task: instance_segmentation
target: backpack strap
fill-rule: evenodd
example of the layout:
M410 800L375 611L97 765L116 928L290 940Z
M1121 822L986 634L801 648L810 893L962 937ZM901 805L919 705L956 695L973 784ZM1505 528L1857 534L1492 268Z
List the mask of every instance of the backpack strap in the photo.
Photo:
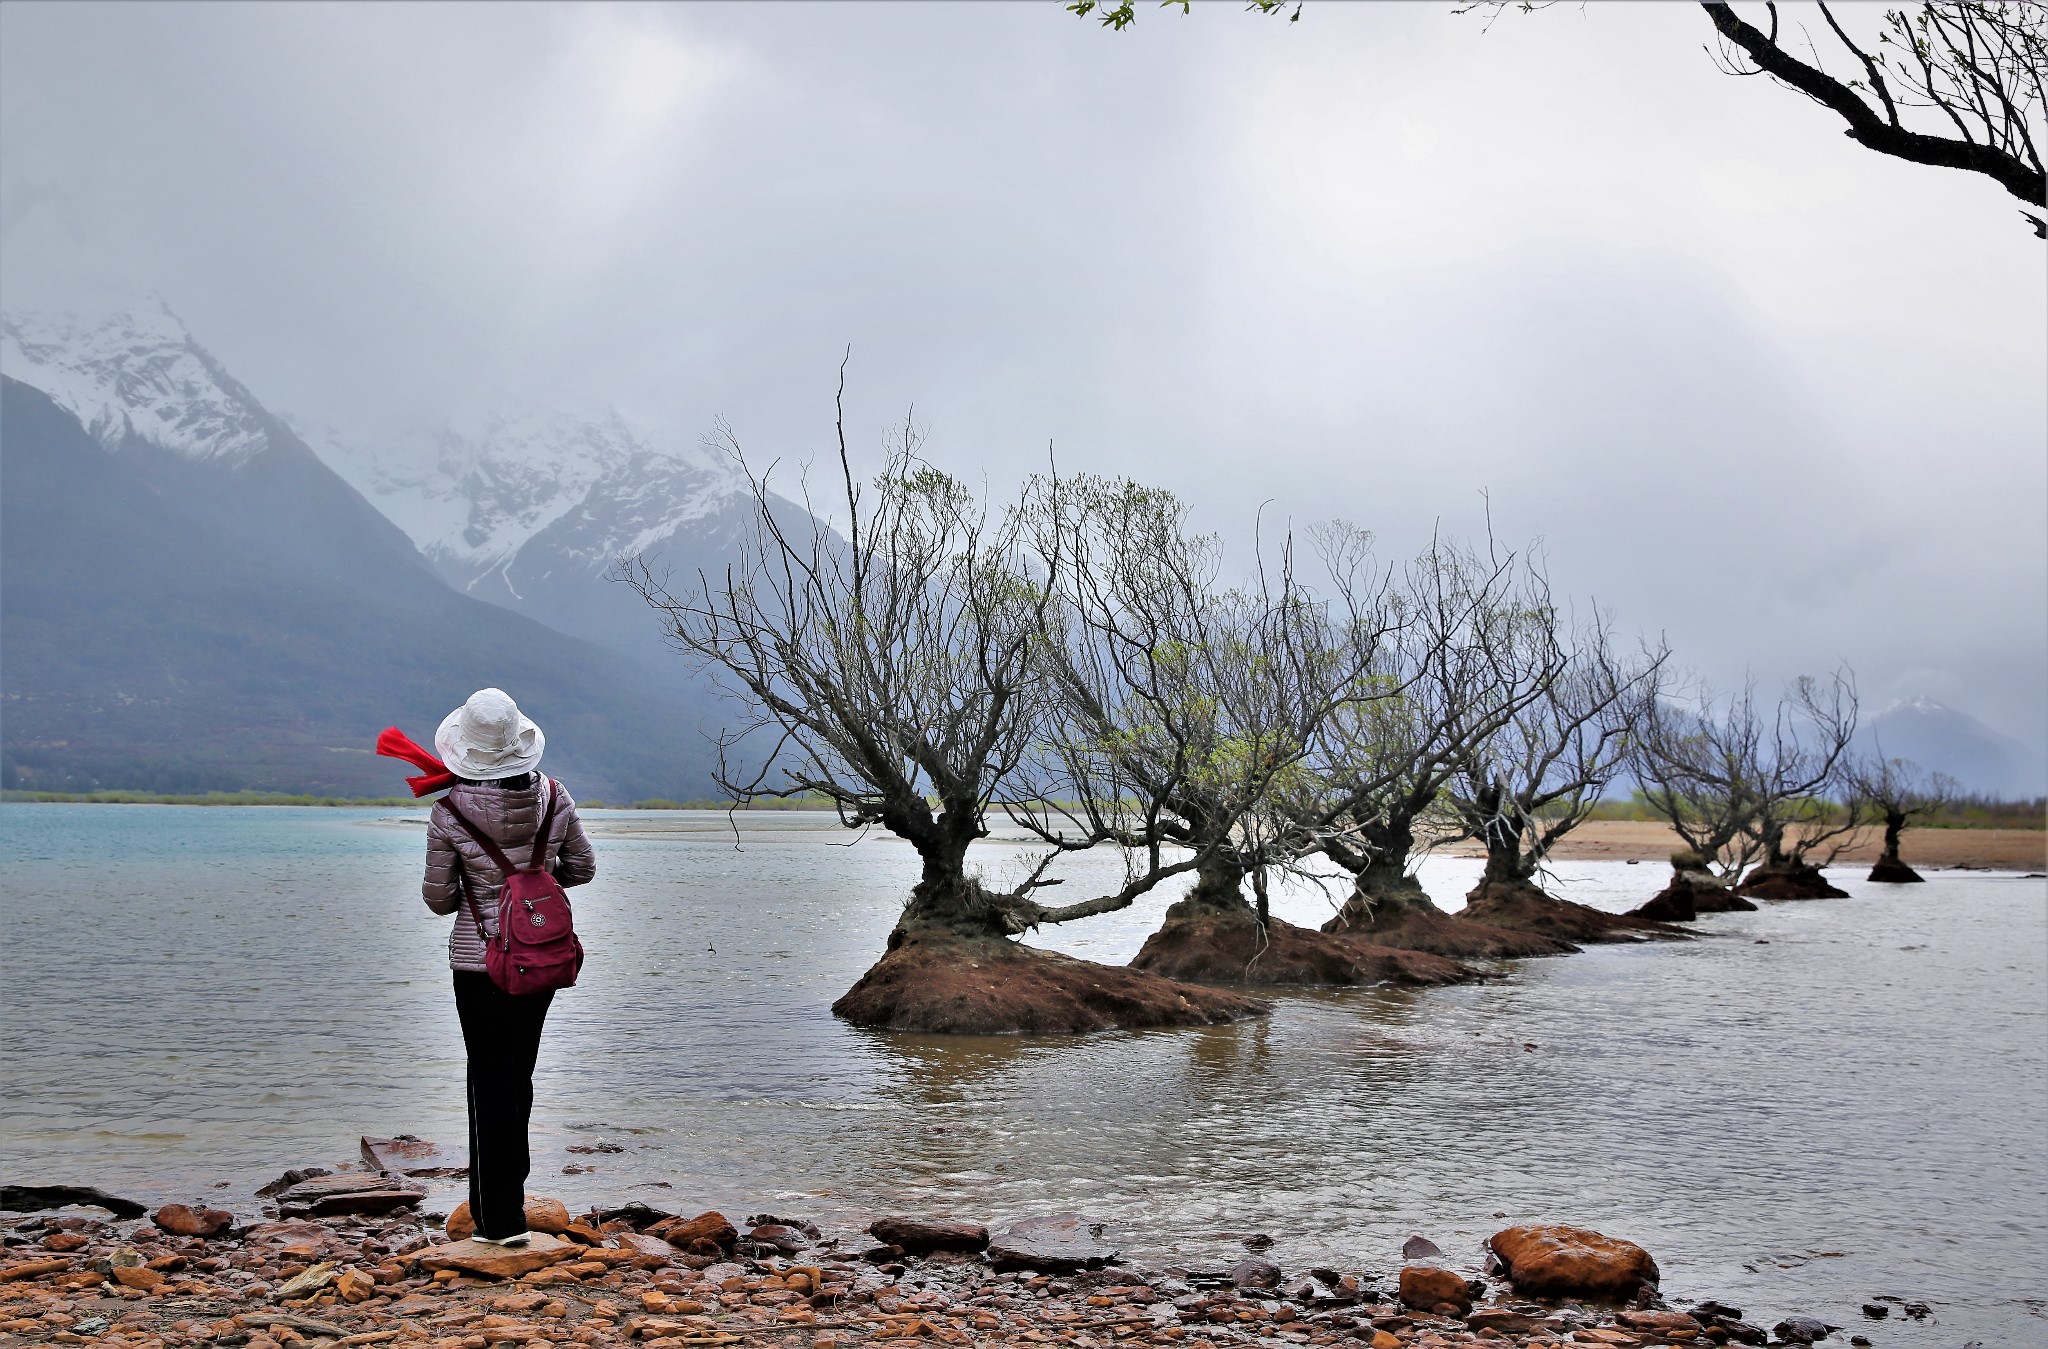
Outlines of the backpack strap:
M456 805L451 794L442 800L455 821L490 858L500 871L503 879L522 869L514 866L505 852ZM560 789L552 778L547 778L548 798L531 850L530 864L525 870L540 872L545 870L545 858ZM480 938L488 947L491 939L484 926L480 910L468 885L466 874L461 874L463 892ZM459 850L457 856L458 873L462 872Z
M536 872L546 871L546 854L551 840L552 826L561 789L558 782L550 777L545 779L548 789L547 800L530 853L529 869Z

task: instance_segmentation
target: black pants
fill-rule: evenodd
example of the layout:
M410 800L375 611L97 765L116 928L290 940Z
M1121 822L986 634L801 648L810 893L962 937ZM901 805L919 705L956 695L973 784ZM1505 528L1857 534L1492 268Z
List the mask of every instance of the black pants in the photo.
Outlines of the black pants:
M499 990L485 973L455 969L453 976L455 998L467 1055L467 1096L469 1131L469 1204L478 1235L501 1239L527 1230L524 1215L525 1183L530 1170L528 1131L533 1094L532 1081L539 1043L554 991L515 996Z

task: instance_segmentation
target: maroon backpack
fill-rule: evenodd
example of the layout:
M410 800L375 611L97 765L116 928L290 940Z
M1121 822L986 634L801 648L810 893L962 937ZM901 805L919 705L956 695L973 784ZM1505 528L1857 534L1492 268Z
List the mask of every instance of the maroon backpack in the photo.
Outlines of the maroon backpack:
M479 908L464 879L464 893L486 953L486 970L494 985L508 994L530 994L574 986L585 956L574 930L570 904L562 887L546 869L546 854L560 786L550 778L548 800L537 831L527 869L515 868L503 850L459 809L451 797L443 799L454 819L488 855L504 877L497 914L498 936L494 940L485 929Z

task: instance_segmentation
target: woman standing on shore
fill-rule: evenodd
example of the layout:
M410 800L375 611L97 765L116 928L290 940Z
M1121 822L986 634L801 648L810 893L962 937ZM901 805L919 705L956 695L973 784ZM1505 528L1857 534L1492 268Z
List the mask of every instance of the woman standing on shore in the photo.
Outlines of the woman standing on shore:
M469 1137L469 1204L478 1239L496 1244L522 1244L527 1238L523 1191L530 1169L528 1134L534 1066L553 990L513 995L498 988L487 971L486 943L497 935L496 916L505 874L491 852L520 869L541 866L563 887L584 884L596 875L595 857L568 792L537 772L545 737L503 690L481 689L444 720L435 736L436 750L457 781L430 816L423 897L434 914L457 916L449 944L456 1007L466 1048Z

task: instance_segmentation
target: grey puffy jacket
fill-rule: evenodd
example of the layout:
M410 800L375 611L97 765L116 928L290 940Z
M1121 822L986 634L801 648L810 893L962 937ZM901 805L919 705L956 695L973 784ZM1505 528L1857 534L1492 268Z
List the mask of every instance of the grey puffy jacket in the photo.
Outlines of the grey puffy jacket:
M450 966L458 970L485 971L485 950L465 895L473 897L489 934L495 935L497 904L503 877L482 847L455 821L445 802L452 798L468 819L495 841L515 866L527 866L551 781L536 774L535 785L524 790L458 783L431 811L422 898L433 913L457 916L449 943ZM560 790L546 852L554 878L566 888L589 882L596 874L595 856L568 792Z

